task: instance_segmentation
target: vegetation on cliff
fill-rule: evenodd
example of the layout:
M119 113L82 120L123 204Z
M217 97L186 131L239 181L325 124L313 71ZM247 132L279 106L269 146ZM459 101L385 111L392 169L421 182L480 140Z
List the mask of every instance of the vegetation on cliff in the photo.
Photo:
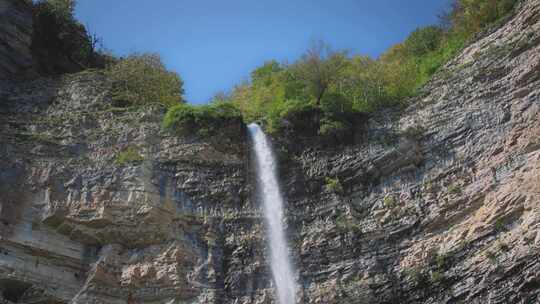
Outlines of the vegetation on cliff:
M112 84L112 92L114 101L120 105L138 105L152 103L159 103L169 107L177 105L184 102L183 97L184 92L183 85L183 81L177 73L168 71L162 62L160 56L156 54L133 54L116 62L107 68L107 75Z
M140 153L139 149L135 146L129 146L125 148L125 149L118 153L115 160L115 164L122 166L126 164L133 163L138 163L144 160L143 156Z
M165 116L163 122L163 127L166 129L181 135L185 135L196 134L200 136L211 136L217 134L219 130L227 126L231 123L242 121L242 114L234 104L226 102L215 102L205 105L199 105L181 104L171 107Z
M308 117L313 121L319 135L333 136L351 128L359 114L372 112L384 107L406 106L408 98L415 95L437 70L450 59L471 39L478 33L499 20L511 11L518 0L454 0L451 9L441 17L440 24L420 28L411 33L402 43L396 44L376 59L361 55L351 55L346 51L334 50L323 42L314 43L297 61L290 64L268 61L253 71L249 81L236 86L229 94L219 95L211 105L197 106L183 105L183 82L179 75L166 69L158 55L152 54L134 54L122 59L109 60L106 71L111 82L114 101L121 105L138 105L150 103L161 103L170 109L162 125L169 129L190 130L200 134L212 133L211 128L217 127L232 116L242 115L245 122L257 121L262 123L268 132L277 133ZM74 0L48 0L35 3L37 19L43 19L46 41L61 49L82 66L87 66L95 59L97 39L89 34L73 17ZM59 33L72 33L58 42L48 36L60 37Z
M252 72L250 81L236 86L225 99L237 104L247 121L262 121L269 132L277 132L283 127L297 114L316 109L320 109L319 122L319 135L330 134L346 128L352 124L349 118L358 112L371 112L383 107L404 105L408 97L414 96L438 69L450 59L476 34L500 19L511 11L517 0L456 0L450 11L442 16L440 24L417 29L403 42L392 47L376 59L360 55L351 56L345 51L335 51L323 43L316 43L297 61L291 64L281 64L274 60L267 62Z
M100 42L96 35L92 35L85 27L74 18L74 10L77 3L73 0L39 0L32 4L33 8L34 30L32 42L32 50L37 61L39 72L46 74L59 74L69 72L77 72L89 68L102 68L113 58L98 50Z
M32 6L34 22L34 34L32 47L38 61L40 71L45 74L59 74L69 72L76 72L90 68L104 68L112 87L112 97L117 106L127 106L157 103L170 107L183 102L183 82L179 75L166 69L158 54L133 54L123 58L117 58L105 53L101 47L101 41L97 36L90 33L74 16L74 11L77 4L75 0L39 0L34 3L28 2Z
M258 121L262 123L267 131L275 134L309 117L318 128L318 134L322 136L333 136L350 129L359 113L368 113L384 107L405 105L407 98L415 95L418 91L440 67L454 56L473 36L505 15L512 9L517 0L456 0L453 4L452 9L441 18L441 24L420 28L411 33L405 41L392 47L377 59L359 55L351 56L345 51L336 51L323 42L314 43L297 61L291 64L285 64L272 60L252 71L250 81L236 86L230 94L216 96L217 106L213 104L198 108L194 106L179 106L170 110L164 122L164 126L183 125L182 129L201 129L200 133L207 133L213 125L219 127L215 122L221 111L214 111L227 102L234 104L240 111L246 122Z

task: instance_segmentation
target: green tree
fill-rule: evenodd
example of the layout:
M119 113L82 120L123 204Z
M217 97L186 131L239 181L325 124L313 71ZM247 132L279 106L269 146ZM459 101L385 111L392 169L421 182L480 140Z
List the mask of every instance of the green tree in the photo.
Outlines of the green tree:
M260 85L264 86L271 85L273 81L273 76L283 70L283 68L276 60L272 60L265 63L260 67L256 68L251 74L252 84L261 86Z
M363 56L359 55L351 58L342 72L335 90L351 101L353 107L356 111L369 112L373 110L384 102L384 79L382 71L382 66L379 61L373 59L368 56Z
M53 14L57 16L55 17L61 18L65 21L74 21L74 13L76 5L76 0L40 0L35 2L35 7L43 9Z
M409 54L404 44L397 44L392 47L382 55L379 59L382 66L382 70L384 81L384 94L386 97L388 103L395 104L399 103L408 97L412 96L416 92L418 75L416 61Z
M270 61L257 68L251 74L251 81L236 86L232 92L230 98L244 114L244 118L248 121L262 120L270 112L276 113L285 102L290 99L302 99L303 87L291 72L289 67L278 63L275 61Z
M213 102L213 103L201 105L179 104L174 106L169 109L165 116L162 124L164 128L181 135L190 135L195 134L204 137L220 134L220 129L232 123L241 122L242 118L241 113L237 107L232 102Z
M409 97L414 96L439 68L458 53L472 36L509 13L518 0L455 0L449 13L444 15L442 24L419 28L414 31L401 43L394 45L376 59L365 56L350 56L344 51L335 51L323 42L314 43L297 61L289 65L281 64L274 60L266 62L251 73L251 80L235 87L229 99L238 106L247 121L261 120L267 122L266 127L274 131L282 129L282 125L295 126L295 121L304 128L302 121L318 122L320 135L330 135L338 131L350 128L357 112L371 112L385 106L405 105Z
M42 0L34 3L33 10L34 33L33 37L32 46L34 52L38 67L43 72L53 74L59 74L67 72L76 72L89 67L102 67L100 59L105 59L96 52L96 45L98 41L97 37L88 33L86 28L74 18L74 12L76 4L75 0Z
M436 26L428 26L426 27L419 28L411 33L405 41L404 45L408 52L413 56L421 56L426 54L437 49L440 45L443 37L443 31L440 27Z
M313 44L306 52L297 63L292 66L294 75L302 82L307 93L314 101L317 106L319 106L322 98L329 88L337 83L340 77L342 71L346 65L347 61L347 57L345 51L337 52L332 50L331 47L323 42L319 42Z
M452 6L453 8L451 12L447 14L451 24L452 30L466 34L467 36L471 36L478 32L488 25L498 20L508 14L513 8L518 1L519 0L454 0Z
M168 71L157 54L135 54L127 57L121 60L107 69L107 73L112 84L112 90L113 98L119 105L137 105L151 103L160 103L168 107L184 102L183 97L184 92L182 80L178 74Z

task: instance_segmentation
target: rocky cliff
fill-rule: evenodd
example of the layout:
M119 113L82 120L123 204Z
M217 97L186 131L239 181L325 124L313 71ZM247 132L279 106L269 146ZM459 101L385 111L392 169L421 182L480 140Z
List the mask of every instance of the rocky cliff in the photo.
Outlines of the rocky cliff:
M356 140L335 146L305 135L274 139L281 165L280 175L288 202L288 230L301 289L302 303L537 303L540 296L540 0L525 0L503 24L485 33L446 66L432 80L406 110L381 112L358 126ZM0 86L0 303L273 303L273 292L268 270L262 218L254 196L249 142L241 122L227 126L228 137L215 140L170 135L159 127L165 110L157 106L113 108L107 80L99 70L19 82L3 80ZM16 49L10 35L20 30L12 10L25 15L24 4L11 0L0 0L0 22L0 54L1 76L26 68L28 40Z
M17 77L28 73L32 68L34 63L31 52L31 47L33 31L33 22L31 6L26 1L16 0L4 0L0 2L0 57L0 79L7 79Z

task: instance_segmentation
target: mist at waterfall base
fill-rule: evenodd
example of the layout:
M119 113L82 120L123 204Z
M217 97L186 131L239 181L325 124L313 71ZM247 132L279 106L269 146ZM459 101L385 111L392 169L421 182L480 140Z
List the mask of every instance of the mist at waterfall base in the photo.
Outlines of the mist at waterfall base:
M258 196L262 201L264 208L264 214L267 226L267 238L269 242L270 252L270 264L276 288L279 304L296 304L296 283L294 279L283 223L284 215L283 207L284 201L280 191L276 170L277 164L269 141L264 133L257 124L250 124L248 127L249 133L252 140L255 154L258 185Z

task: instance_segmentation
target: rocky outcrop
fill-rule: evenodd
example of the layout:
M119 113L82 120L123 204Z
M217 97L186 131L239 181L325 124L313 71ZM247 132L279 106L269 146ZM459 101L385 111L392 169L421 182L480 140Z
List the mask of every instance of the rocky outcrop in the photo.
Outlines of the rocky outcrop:
M26 1L18 0L1 0L0 6L0 79L10 79L24 75L31 71L33 64L33 60L31 51L31 47L33 31L33 24L31 7Z
M234 149L224 150L195 138L180 138L163 133L160 124L165 109L149 107L137 109L113 108L104 76L97 72L88 72L55 79L41 79L23 84L3 84L0 117L2 143L0 165L1 196L0 201L1 236L0 243L0 290L8 301L23 303L71 302L76 303L159 303L188 301L202 303L220 303L226 297L251 297L255 290L244 287L258 277L267 282L265 263L254 263L264 252L262 239L252 237L253 232L261 231L261 222L249 195L246 134L243 126L236 128L238 141Z
M540 0L525 0L506 23L486 33L439 72L405 111L388 111L357 125L353 139L342 145L320 141L308 132L296 141L292 132L274 142L281 161L280 173L288 201L288 230L301 289L302 303L537 303L540 297ZM0 81L0 302L23 303L275 303L268 270L262 220L254 198L249 146L243 125L227 127L227 135L235 141L218 143L194 136L173 136L159 127L165 110L159 107L115 108L110 98L108 82L99 70L17 83Z

